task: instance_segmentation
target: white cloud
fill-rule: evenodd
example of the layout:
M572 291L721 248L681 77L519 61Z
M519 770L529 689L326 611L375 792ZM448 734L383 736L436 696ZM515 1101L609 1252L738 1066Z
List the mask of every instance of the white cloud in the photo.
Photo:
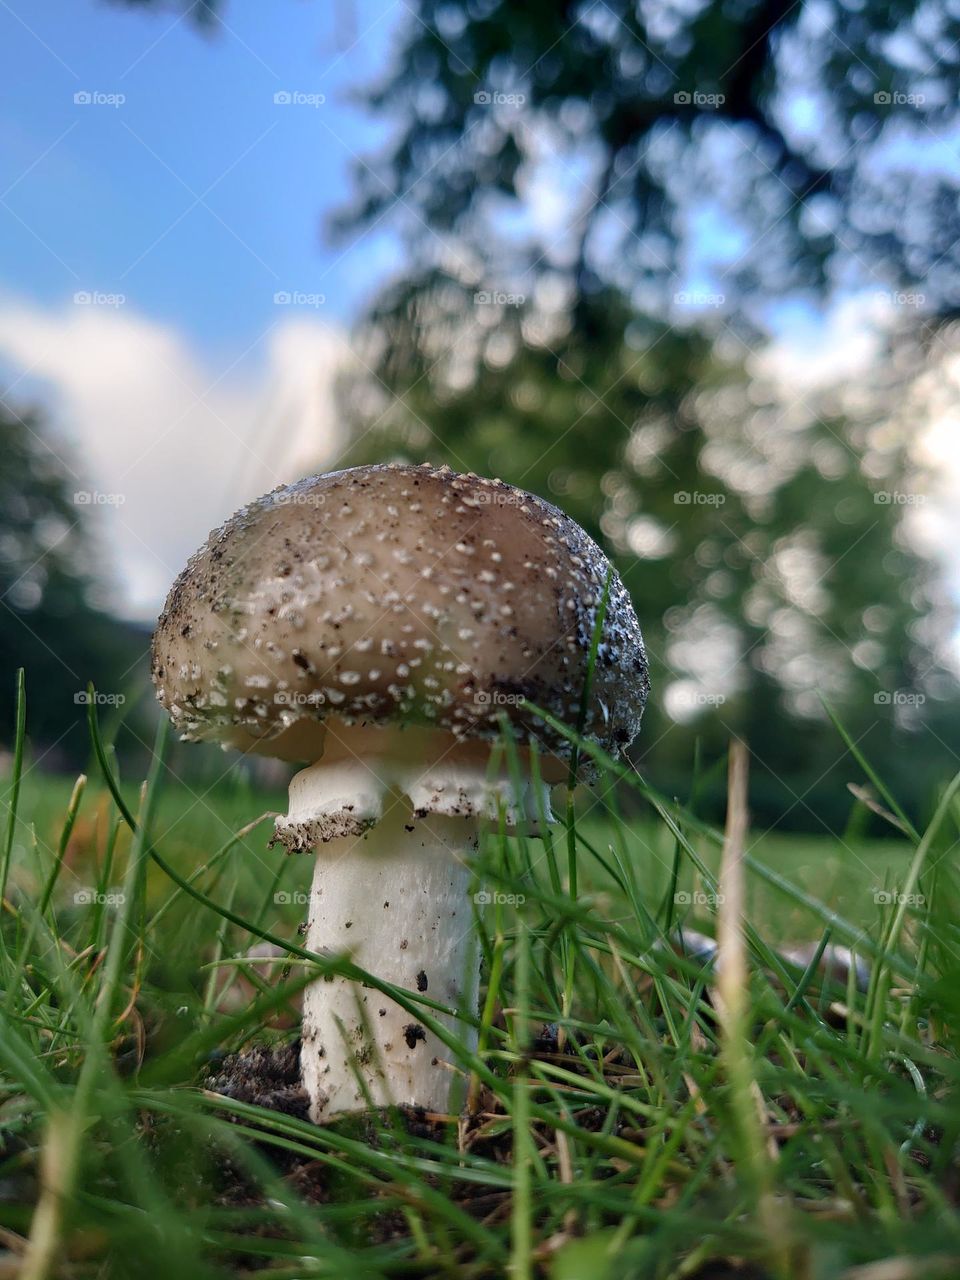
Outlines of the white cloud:
M271 488L332 462L341 441L332 398L333 379L348 357L343 336L313 318L284 315L257 343L230 363L198 359L178 330L124 307L70 304L57 310L0 300L0 360L14 373L5 400L40 402L72 449L66 456L77 476L75 489L120 497L96 507L102 543L113 557L111 569L120 582L117 610L128 617L154 617L174 576L211 529L244 503Z
M904 389L902 401L890 405L894 435L907 434L913 460L917 465L916 492L906 480L908 492L895 492L893 500L904 505L904 529L921 551L938 562L953 600L960 600L960 386L960 339L956 325L940 334L929 365L912 384ZM778 337L752 360L753 372L772 379L786 399L809 396L814 405L817 393L835 388L840 394L840 404L846 391L861 386L880 356L886 333L903 322L903 308L920 317L925 299L921 293L866 291L844 297L824 313L784 307L779 318ZM960 670L960 630L944 658Z
M920 500L910 511L912 528L924 549L942 562L953 597L960 601L960 429L960 355L948 349L942 359L923 375L913 389L908 409L912 409L922 427L917 444L917 457L928 479L928 492L919 496ZM956 646L960 662L960 636Z
M864 375L880 351L884 331L892 325L894 306L890 296L874 291L845 296L824 313L803 306L787 305L770 318L776 337L758 352L751 362L752 370L762 377L770 378L788 395L811 393Z

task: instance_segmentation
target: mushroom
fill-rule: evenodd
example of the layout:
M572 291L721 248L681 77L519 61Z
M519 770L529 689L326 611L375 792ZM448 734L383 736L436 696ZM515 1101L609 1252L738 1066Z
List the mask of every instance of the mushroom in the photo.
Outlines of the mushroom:
M798 970L805 971L820 952L814 972L818 981L845 987L852 971L855 988L863 994L868 990L870 975L869 964L846 946L829 943L821 950L818 942L810 942L773 950L781 959ZM705 969L716 969L719 961L717 940L690 927L672 933L669 938L658 942L657 949L662 951L665 945L678 955L699 964ZM778 974L769 973L774 985L782 990L782 983Z
M343 954L384 982L425 994L453 1012L435 1015L463 1044L473 1044L479 967L474 947L471 859L485 818L532 830L541 816L550 821L549 786L569 770L570 743L529 709L528 700L570 726L580 717L593 635L608 576L607 601L583 725L584 736L616 754L637 734L648 688L647 661L631 599L599 548L578 525L549 503L504 483L429 466L382 465L321 475L282 487L238 511L191 559L170 592L153 641L153 675L159 697L182 736L307 764L290 782L288 813L277 820L275 839L291 850L316 855L305 944L315 952ZM301 1067L316 1123L345 1112L396 1103L447 1113L458 1103L448 1050L438 1037L382 992L335 976L313 982L304 992ZM514 730L524 780L517 789L505 766L491 770L504 715ZM543 763L537 772L529 764L534 740Z

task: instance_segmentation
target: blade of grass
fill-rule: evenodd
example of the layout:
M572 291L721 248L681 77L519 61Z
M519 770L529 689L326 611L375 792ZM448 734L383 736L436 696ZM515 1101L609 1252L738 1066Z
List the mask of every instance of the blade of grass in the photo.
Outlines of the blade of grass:
M508 1274L516 1280L531 1280L533 1240L532 1209L532 1170L534 1155L529 1113L530 1089L523 1067L529 1047L529 1021L530 951L528 934L520 920L517 937L515 976L515 1010L511 1020L513 1047L521 1066L516 1072L513 1085L513 1135L511 1235L511 1252Z
M10 789L8 793L8 818L3 853L2 868L0 868L0 904L5 899L14 842L23 770L26 712L25 670L21 666L17 673L15 727L13 761Z
M748 803L748 780L749 758L744 743L734 740L729 751L727 820L720 872L718 900L718 948L716 1000L721 1030L721 1055L729 1085L731 1109L738 1140L738 1167L744 1177L755 1211L769 1241L769 1260L774 1273L786 1278L790 1274L789 1261L783 1249L782 1226L773 1195L773 1179L765 1136L758 1109L758 1092L750 1048L749 985L744 934L745 902L742 862L749 830Z
M135 900L135 890L147 849L146 834L152 818L168 725L165 718L159 724L149 778L145 788L142 821L138 826L124 879L124 891L112 932L92 1021L91 1040L67 1112L55 1107L47 1116L47 1133L42 1156L40 1194L32 1222L20 1280L45 1280L56 1265L65 1213L72 1199L79 1170L82 1137L91 1117L95 1086L104 1063L105 1040L110 1029L114 998L118 987ZM90 703L95 702L90 688Z

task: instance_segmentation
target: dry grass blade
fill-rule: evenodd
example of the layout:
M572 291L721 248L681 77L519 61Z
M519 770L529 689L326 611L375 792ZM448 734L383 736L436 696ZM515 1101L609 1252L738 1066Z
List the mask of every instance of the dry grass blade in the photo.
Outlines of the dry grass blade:
M748 782L749 778L749 755L746 745L739 740L732 742L729 750L727 812L717 897L718 927L716 1002L721 1029L721 1048L738 1137L737 1150L741 1176L752 1196L759 1223L769 1244L771 1265L776 1275L790 1274L782 1213L773 1195L772 1163L778 1158L775 1140L766 1134L767 1119L763 1098L753 1074L752 1055L749 1040L749 980L744 929L745 909L744 856L749 830Z
M746 745L736 740L731 744L729 756L727 815L719 881L718 908L718 967L717 984L718 1006L725 1033L729 1036L741 1030L746 1001L747 977L746 952L743 929L744 909L744 888L743 859L749 828L748 792L749 760Z
M923 1257L910 1257L892 1258L851 1268L843 1272L842 1280L947 1280L960 1274L960 1257L943 1255L932 1255Z

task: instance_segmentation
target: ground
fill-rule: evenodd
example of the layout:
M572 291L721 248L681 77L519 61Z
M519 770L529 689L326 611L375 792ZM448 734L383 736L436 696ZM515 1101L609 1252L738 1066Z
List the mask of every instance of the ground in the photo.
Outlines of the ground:
M83 792L28 765L19 792L3 918L0 1096L0 1275L265 1276L544 1276L559 1280L647 1277L919 1277L960 1275L960 1215L957 1211L957 973L951 796L927 835L750 835L743 860L749 977L723 1004L711 969L676 956L676 929L716 935L722 834L630 777L577 794L574 820L557 828L550 843L487 837L476 882L522 900L477 905L485 981L479 1053L450 1053L472 1084L469 1118L385 1113L322 1129L308 1123L297 1077L296 995L315 970L296 953L251 974L241 1001L224 994L227 977L262 935L301 948L296 890L307 890L311 860L269 849L270 816L284 797L255 788L241 766L213 785L187 784L156 765L145 791L129 781L111 796L95 763ZM866 989L782 962L789 944L822 940L854 946L871 974ZM851 757L851 782L865 783L864 769ZM869 1269L895 1257L899 1271Z

